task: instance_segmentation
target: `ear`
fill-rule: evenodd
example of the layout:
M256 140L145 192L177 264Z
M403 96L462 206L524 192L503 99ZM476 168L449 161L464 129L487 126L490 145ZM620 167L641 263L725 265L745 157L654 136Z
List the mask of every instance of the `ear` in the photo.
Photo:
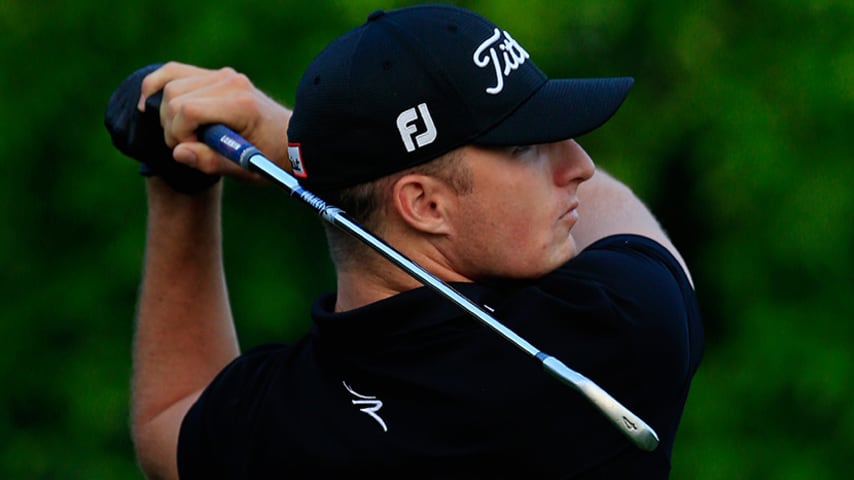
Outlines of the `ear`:
M436 178L420 174L406 174L396 181L393 188L393 204L396 211L406 224L415 229L422 232L436 234L444 234L449 233L448 208L453 198L454 192L443 182Z

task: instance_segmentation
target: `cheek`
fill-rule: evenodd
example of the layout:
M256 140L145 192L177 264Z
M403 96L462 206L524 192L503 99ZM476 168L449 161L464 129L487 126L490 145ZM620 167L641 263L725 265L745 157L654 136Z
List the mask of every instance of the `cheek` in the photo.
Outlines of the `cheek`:
M524 203L506 198L494 203L494 207L484 211L482 217L478 222L477 228L484 232L493 232L496 239L500 239L502 244L507 247L517 248L522 246L540 243L534 239L542 234L544 227L541 217L543 213Z
M476 221L471 222L471 233L475 238L470 242L472 254L491 259L504 275L519 276L526 276L533 271L539 271L542 267L543 262L550 263L557 247L565 243L567 234L565 230L561 233L555 229L554 219L545 214L543 210L512 202L507 202Z
M555 234L555 218L544 203L531 203L511 202L506 204L499 210L500 214L501 228L506 236L506 240L517 247L524 247L528 250L535 251L544 248L552 241Z
M560 266L574 256L576 252L575 242L570 233L572 224L558 220L559 214L542 207L515 211L510 222L511 215L507 215L508 220L503 231L506 236L504 254L508 267L519 275L524 276L535 276L543 274Z
M560 213L549 207L559 203L543 195L525 195L517 197L503 193L512 190L502 189L502 194L486 197L473 195L467 198L463 208L455 214L454 263L464 275L474 278L486 276L517 277L533 277L541 275L567 261L573 254L574 250L568 227L557 222Z

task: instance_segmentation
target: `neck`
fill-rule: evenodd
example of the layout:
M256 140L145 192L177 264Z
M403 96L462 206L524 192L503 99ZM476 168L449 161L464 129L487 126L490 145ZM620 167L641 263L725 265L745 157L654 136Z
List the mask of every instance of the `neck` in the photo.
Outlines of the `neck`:
M337 296L335 310L339 312L358 308L422 286L420 282L374 251L370 251L359 258L337 266ZM424 254L423 250L402 253L440 279L447 282L470 280L455 272L434 256Z

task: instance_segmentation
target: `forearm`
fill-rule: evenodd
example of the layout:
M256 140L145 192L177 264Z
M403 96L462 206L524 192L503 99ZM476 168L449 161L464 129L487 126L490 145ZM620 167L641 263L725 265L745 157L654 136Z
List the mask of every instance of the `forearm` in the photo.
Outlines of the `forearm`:
M572 232L579 251L600 239L615 234L637 234L653 239L669 250L680 263L690 279L690 274L681 256L652 213L630 188L601 169L597 169L592 178L581 184L578 191L579 201L579 220Z
M239 351L228 300L222 263L220 215L221 183L197 197L174 193L156 177L147 181L149 215L143 279L139 297L137 325L134 346L134 361L132 403L135 440L139 442L146 437L145 430L154 419L176 404L185 404L186 398L198 394L221 368L238 355Z
M133 439L140 466L150 478L177 478L176 454L180 425L188 410L217 373L240 353L230 311L222 262L220 206L222 183L196 196L183 195L171 190L160 178L152 177L147 181L148 209L147 239L143 279L139 295L136 332L133 349L132 408ZM162 91L159 115L166 144L177 162L208 174L254 180L263 180L259 174L249 172L221 156L197 138L198 127L221 122L237 131L285 168L289 167L286 132L291 112L254 87L247 77L229 68L211 70L174 62L170 62L144 76L138 103L129 107L144 111L148 97ZM145 148L134 158L146 163ZM127 117L115 120L122 126Z

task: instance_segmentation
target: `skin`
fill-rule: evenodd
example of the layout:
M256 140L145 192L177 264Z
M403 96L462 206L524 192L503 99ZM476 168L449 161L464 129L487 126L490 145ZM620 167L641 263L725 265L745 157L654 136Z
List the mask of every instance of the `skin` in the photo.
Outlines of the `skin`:
M134 342L131 404L132 410L132 434L140 466L150 478L177 478L176 451L180 421L201 392L219 370L240 354L228 299L222 262L220 205L222 193L222 183L199 195L191 196L176 193L157 177L146 180L148 207L146 251ZM160 114L167 144L174 147L175 160L206 172L260 183L260 177L243 171L197 140L194 132L201 124L226 123L273 158L280 159L283 167L288 167L286 131L290 112L255 88L246 77L229 68L211 70L170 62L146 77L142 83L139 110L144 109L144 99L162 89L164 93Z
M147 76L142 82L140 99L137 106L140 111L144 111L146 98L161 90L163 95L160 111L161 123L164 129L166 145L174 147L173 156L179 162L210 174L217 174L258 182L262 181L260 175L248 172L219 155L209 147L199 141L195 133L201 124L224 123L255 145L271 159L281 159L278 165L290 171L290 164L287 160L287 127L291 112L271 99L255 87L246 76L229 67L214 70L210 70L175 62L169 62Z
M496 150L468 147L464 148L463 159L472 171L474 182L471 194L452 198L449 235L442 243L442 251L448 259L449 267L470 281L484 280L493 277L528 278L539 277L563 264L576 254L576 246L571 230L577 221L578 189L581 183L591 178L594 171L593 161L572 139L560 142Z
M685 264L653 216L629 188L601 170L595 171L592 160L576 142L567 140L543 145L497 149L462 147L461 159L473 173L472 191L458 194L437 178L417 174L403 175L394 183L388 212L378 233L389 243L445 281L475 281L498 277L535 278L552 270L601 237L619 233L637 233L657 240ZM240 353L230 307L222 262L221 213L222 183L195 197L176 193L155 176L146 180L148 207L146 251L133 351L132 408L133 439L140 466L150 478L177 479L177 441L181 420L211 379ZM144 79L139 108L144 108L145 97L164 89L160 113L166 141L176 160L205 172L256 182L261 178L244 171L199 142L193 132L202 124L223 123L237 131L282 167L288 169L286 129L291 112L262 93L244 76L231 69L210 70L170 62ZM357 266L337 267L338 311L356 308L419 286L417 282L376 254Z

